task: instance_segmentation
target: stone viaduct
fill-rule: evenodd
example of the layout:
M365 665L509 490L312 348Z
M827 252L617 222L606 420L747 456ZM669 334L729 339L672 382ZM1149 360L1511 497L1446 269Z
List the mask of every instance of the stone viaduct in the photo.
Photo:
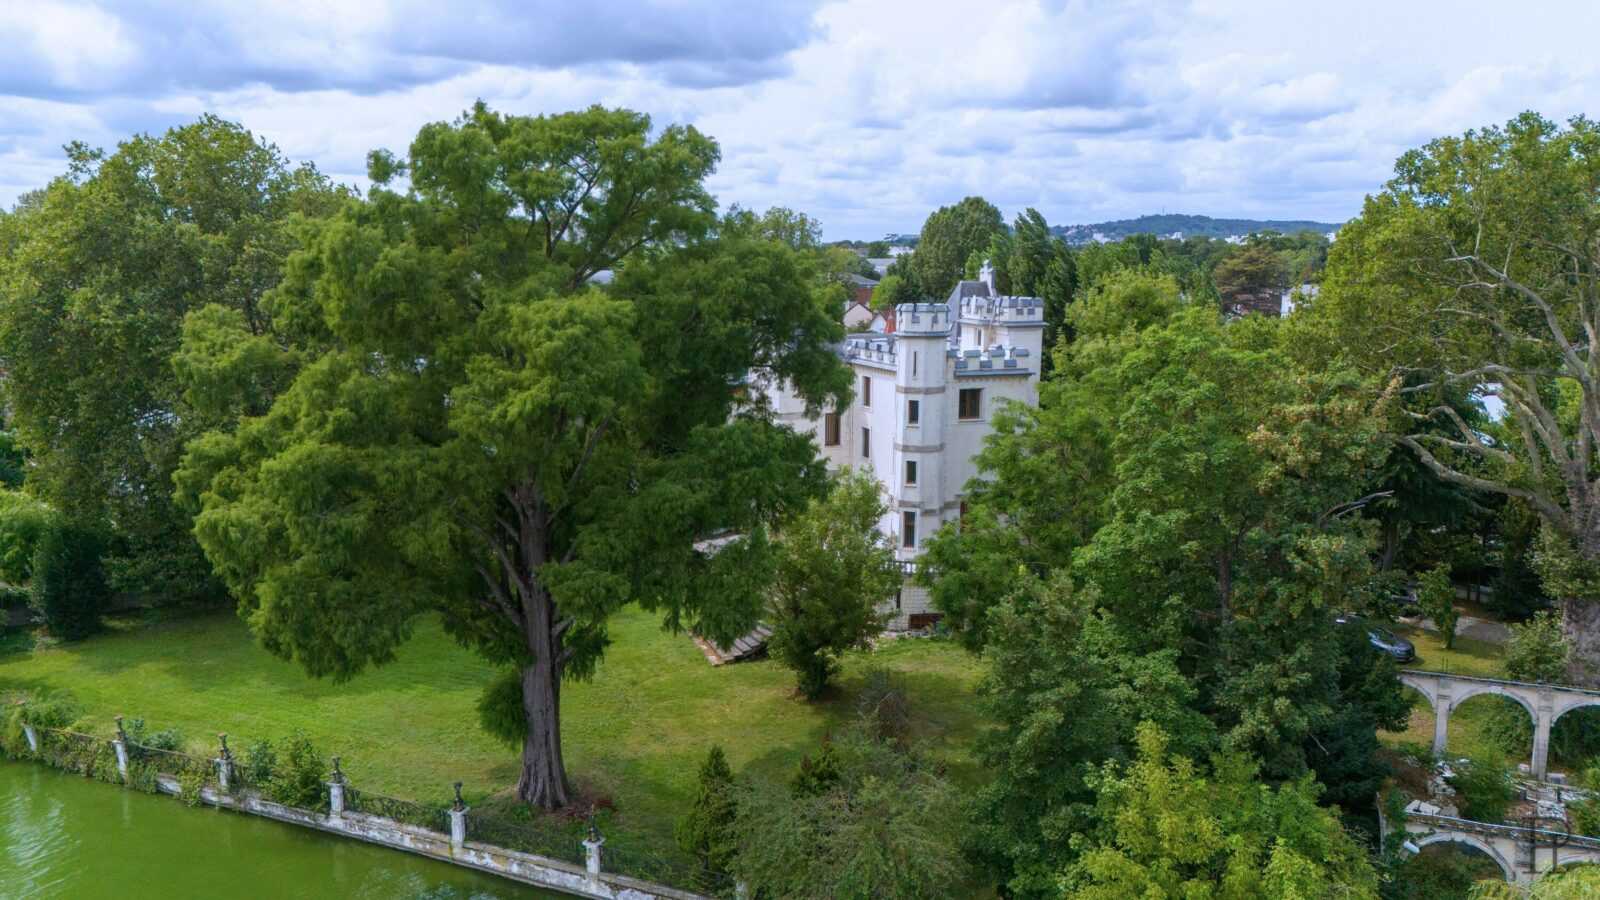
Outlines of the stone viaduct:
M1494 861L1507 881L1516 884L1528 884L1556 866L1600 863L1600 839L1525 826L1486 823L1454 817L1414 813L1407 813L1405 829L1417 850L1436 843L1463 844L1477 849Z
M1600 705L1600 691L1544 684L1538 684L1410 669L1400 671L1400 680L1426 697L1435 712L1436 724L1432 750L1440 756L1445 748L1449 718L1452 711L1467 699L1478 695L1491 694L1509 698L1524 708L1533 720L1534 732L1531 767L1533 777L1541 781L1546 780L1550 732L1554 722L1566 713L1579 708Z

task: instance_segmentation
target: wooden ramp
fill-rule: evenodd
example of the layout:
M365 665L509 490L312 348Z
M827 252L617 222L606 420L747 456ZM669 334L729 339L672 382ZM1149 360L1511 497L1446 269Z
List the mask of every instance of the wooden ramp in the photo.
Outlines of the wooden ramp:
M692 636L694 642L712 666L717 666L760 655L765 652L767 643L772 633L772 627L762 624L747 634L735 640L730 647L718 647L710 641L697 635Z

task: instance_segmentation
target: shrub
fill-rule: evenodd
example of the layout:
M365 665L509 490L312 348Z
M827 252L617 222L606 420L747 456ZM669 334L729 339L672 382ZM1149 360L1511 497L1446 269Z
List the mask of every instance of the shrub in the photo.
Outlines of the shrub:
M527 733L527 720L523 705L521 674L516 668L508 668L499 673L485 688L477 704L480 725L484 731L514 749L521 749Z
M185 804L191 807L199 806L202 800L201 792L208 780L203 772L195 770L186 770L178 776L179 788L179 797Z
M911 721L910 705L904 685L892 672L882 668L874 668L867 672L865 682L857 701L857 711L878 739L904 742L909 736Z
M1528 622L1510 625L1511 636L1506 646L1505 672L1509 678L1522 681L1551 683L1562 681L1565 675L1570 649L1559 616L1554 612L1548 610L1537 613Z
M1499 757L1481 756L1455 764L1449 783L1457 792L1460 799L1459 809L1462 817L1489 823L1501 823L1515 798L1515 789L1509 768Z
M170 728L154 731L149 729L144 719L136 717L126 723L123 728L129 743L128 751L130 759L143 759L154 755L153 751L182 752L185 744L183 736L177 729Z
M718 873L726 873L732 860L737 803L732 773L721 746L713 745L700 769L696 794L689 810L676 824L675 835L679 847L697 858L705 869Z
M100 536L93 530L76 525L65 524L44 532L36 548L32 564L32 605L43 618L51 633L63 640L78 640L98 629L100 610L107 592L101 561L103 546Z
M81 709L70 700L62 697L47 697L34 699L19 707L19 721L40 728L64 728L69 725L81 715Z
M1567 807L1572 831L1576 833L1594 837L1600 837L1600 796L1567 803ZM1582 785L1592 791L1600 792L1600 759L1593 759L1578 777Z
M1422 612L1430 618L1439 629L1447 649L1452 648L1457 624L1460 616L1455 607L1455 592L1448 565L1442 564L1421 574L1418 578L1417 596Z
M277 755L273 745L268 739L260 739L251 744L246 750L239 768L242 775L246 782L257 787L264 787L270 784L277 771Z
M832 742L825 739L820 751L815 758L809 755L803 756L789 785L796 796L813 797L824 794L838 783L841 775L839 761Z
M959 844L964 818L959 794L932 764L889 743L875 740L865 728L854 727L843 732L823 750L835 773L826 787L815 793L762 782L740 791L733 872L747 884L752 896L912 898L971 895L965 859Z
M277 760L277 770L266 784L263 792L271 801L303 809L320 809L325 806L325 770L321 755L305 733L297 730L284 744L281 759Z

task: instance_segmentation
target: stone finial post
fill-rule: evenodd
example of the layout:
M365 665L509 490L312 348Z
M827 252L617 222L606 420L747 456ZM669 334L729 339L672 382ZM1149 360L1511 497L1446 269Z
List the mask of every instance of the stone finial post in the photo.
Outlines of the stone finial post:
M455 782L454 787L455 798L452 806L448 812L450 823L450 834L452 855L458 855L463 851L466 834L466 817L469 809L465 804L461 795L462 782Z
M340 759L337 755L332 757L333 769L327 784L329 791L329 815L333 818L341 818L345 808L345 780L340 767Z
M221 793L229 793L230 785L233 766L231 752L227 746L225 733L218 733L221 746L219 755L214 761L218 775L218 783Z
M128 759L128 753L127 749L128 741L123 725L123 715L115 715L116 735L112 742L120 778L125 783L129 782Z
M605 840L591 817L588 828L588 839L582 842L586 858L586 870L588 877L591 881L597 880L601 872L602 860L602 848Z

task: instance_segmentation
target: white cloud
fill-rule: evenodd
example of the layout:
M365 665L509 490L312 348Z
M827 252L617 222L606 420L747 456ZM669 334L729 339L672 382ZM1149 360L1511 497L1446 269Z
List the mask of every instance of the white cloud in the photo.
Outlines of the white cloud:
M1034 204L1054 222L1082 222L1162 210L1341 220L1387 177L1397 154L1435 136L1502 121L1528 107L1559 118L1593 108L1600 99L1600 68L1588 46L1600 13L1592 4L1504 4L1442 0L1281 6L1256 0L1171 0L1139 5L1083 0L834 0L749 4L733 0L670 0L513 3L484 0L443 8L420 0L352 1L308 5L227 3L196 7L173 0L138 0L115 4L49 2L0 8L0 43L13 49L0 63L0 204L62 171L59 145L76 138L107 145L135 130L159 129L210 110L235 119L340 178L359 181L370 148L404 149L421 123L454 117L478 98L512 113L552 112L597 102L647 110L657 123L691 122L723 143L723 163L710 184L725 205L788 205L818 216L834 238L915 230L931 208L980 192L1012 214Z

